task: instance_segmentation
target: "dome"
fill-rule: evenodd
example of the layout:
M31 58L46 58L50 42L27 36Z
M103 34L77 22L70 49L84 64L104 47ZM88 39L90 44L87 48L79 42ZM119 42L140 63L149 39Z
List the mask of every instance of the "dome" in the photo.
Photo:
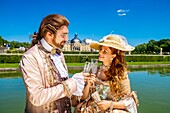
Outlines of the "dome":
M78 37L76 33L75 36L71 41L71 43L73 43L77 42L81 43L81 41Z

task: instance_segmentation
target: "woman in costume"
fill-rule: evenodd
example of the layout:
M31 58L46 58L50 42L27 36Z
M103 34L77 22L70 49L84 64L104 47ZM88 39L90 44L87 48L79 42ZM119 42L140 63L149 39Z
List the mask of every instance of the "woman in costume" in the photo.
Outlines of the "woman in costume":
M134 47L133 47L129 45L124 37L120 35L114 34L110 34L102 38L100 42L94 42L90 43L90 47L96 50L99 50L99 56L98 60L102 62L102 64L99 69L96 75L95 91L96 91L94 94L94 87L90 87L85 89L84 92L85 92L89 93L90 97L86 99L86 102L79 103L83 105L79 106L78 105L79 112L86 113L90 112L103 113L129 113L127 112L133 113L137 113L138 100L137 97L136 92L132 91L131 90L130 85L130 81L128 77L128 74L127 65L124 58L126 52L134 50ZM86 80L92 82L95 80Z

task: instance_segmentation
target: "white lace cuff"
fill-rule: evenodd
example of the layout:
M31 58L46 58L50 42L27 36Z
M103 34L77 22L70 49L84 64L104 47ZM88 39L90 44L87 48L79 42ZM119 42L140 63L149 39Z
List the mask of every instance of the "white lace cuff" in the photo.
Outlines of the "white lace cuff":
M73 95L78 96L82 96L83 95L82 92L84 88L85 83L84 82L84 77L82 73L77 73L73 75L72 78L76 83L77 85L77 89L73 94Z
M126 98L122 100L119 100L124 103L127 109L130 113L137 113L137 110L135 102L133 98L131 97L127 97L129 98Z

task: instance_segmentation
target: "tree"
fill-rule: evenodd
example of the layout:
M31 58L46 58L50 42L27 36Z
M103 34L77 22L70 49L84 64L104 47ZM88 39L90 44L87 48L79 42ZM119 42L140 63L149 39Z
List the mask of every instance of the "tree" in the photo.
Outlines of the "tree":
M5 46L3 45L9 43L8 41L3 39L1 35L0 38L0 47L1 47Z
M136 52L134 53L141 54L145 54L146 52L147 46L144 42L144 44L141 44L136 46L134 51Z
M136 46L134 51L131 53L140 54L147 54L145 53L152 54L159 54L160 52L160 50L162 47L164 54L165 52L170 53L170 39L162 39L158 41L152 40L151 40L147 43L141 44Z
M0 38L0 47L3 46L3 39L1 35Z
M170 52L170 39L163 39L159 41L158 42L159 48L160 46L163 50L163 52Z

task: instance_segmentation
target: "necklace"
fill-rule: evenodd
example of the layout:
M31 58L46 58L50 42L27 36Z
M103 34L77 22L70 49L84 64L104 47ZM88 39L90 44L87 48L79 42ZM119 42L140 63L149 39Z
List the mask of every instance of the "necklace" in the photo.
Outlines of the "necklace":
M102 67L102 69L107 70L109 69L111 65L107 65L107 66L103 64L101 65Z

